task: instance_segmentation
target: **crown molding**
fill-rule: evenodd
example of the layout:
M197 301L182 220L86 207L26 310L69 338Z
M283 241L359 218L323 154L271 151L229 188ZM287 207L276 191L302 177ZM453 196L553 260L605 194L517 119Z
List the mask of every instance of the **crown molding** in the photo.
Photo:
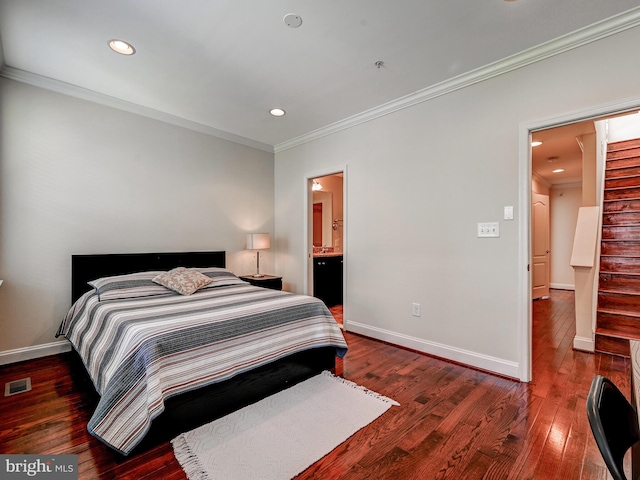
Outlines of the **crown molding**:
M0 77L2 77L125 111L185 128L270 153L278 153L305 143L321 138L412 106L453 92L498 76L640 25L640 6L626 12L570 33L506 58L452 78L313 131L273 146L166 113L70 84L8 66L0 61Z
M426 88L337 122L279 144L275 145L274 150L277 153L358 125L412 106L433 99L554 56L640 25L640 6L610 18L575 31L500 60Z
M549 181L541 176L537 173L536 172L532 172L532 180L536 181L545 187L549 189L551 189L552 185Z
M0 71L0 77L6 78L95 103L125 111L212 136L274 154L273 146L227 132L160 111L129 102L61 81L4 65Z

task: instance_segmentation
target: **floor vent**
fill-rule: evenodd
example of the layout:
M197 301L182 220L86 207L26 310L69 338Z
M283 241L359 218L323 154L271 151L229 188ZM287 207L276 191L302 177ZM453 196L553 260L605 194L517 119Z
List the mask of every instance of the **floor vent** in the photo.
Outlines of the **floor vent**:
M29 377L22 379L13 381L5 384L5 397L29 391L31 390L31 380Z

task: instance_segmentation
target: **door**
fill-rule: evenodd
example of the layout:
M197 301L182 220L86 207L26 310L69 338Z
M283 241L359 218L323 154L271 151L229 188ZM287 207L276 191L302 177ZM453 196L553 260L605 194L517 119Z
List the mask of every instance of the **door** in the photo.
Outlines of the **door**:
M549 298L550 270L550 246L549 203L549 196L532 192L532 299Z

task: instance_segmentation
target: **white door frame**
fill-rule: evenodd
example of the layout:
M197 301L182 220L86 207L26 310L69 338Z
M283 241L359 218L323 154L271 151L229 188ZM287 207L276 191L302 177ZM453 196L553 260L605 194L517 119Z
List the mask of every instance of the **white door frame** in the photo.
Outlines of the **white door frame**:
M519 229L519 241L518 270L519 274L518 323L519 380L529 382L532 378L532 302L530 265L531 261L531 195L532 183L531 136L532 132L551 128L626 112L640 109L640 98L636 98L579 111L560 116L534 122L526 122L519 125L519 216L520 220Z
M313 198L311 186L314 178L342 173L343 175L343 241L342 245L343 253L343 328L347 331L347 265L348 261L347 257L348 239L348 205L347 188L348 182L347 165L345 165L319 170L306 174L304 180L304 185L306 202L304 206L303 223L304 227L303 244L304 259L303 263L304 267L303 274L303 292L308 295L313 295L313 279L312 275L313 271L312 264L313 260L312 235L312 222Z

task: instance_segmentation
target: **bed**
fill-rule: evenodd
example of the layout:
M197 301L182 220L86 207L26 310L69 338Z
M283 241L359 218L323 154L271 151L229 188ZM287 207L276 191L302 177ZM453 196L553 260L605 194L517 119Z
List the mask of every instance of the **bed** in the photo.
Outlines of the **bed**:
M90 433L120 453L126 455L222 416L335 366L335 358L344 356L347 346L341 331L324 304L316 298L252 286L225 269L225 252L190 252L180 253L85 255L72 255L72 305L55 336L65 336L71 343L99 396L95 411L87 426ZM208 278L207 283L191 294L184 295L151 281L166 272L178 272L177 267L187 268L190 274Z

